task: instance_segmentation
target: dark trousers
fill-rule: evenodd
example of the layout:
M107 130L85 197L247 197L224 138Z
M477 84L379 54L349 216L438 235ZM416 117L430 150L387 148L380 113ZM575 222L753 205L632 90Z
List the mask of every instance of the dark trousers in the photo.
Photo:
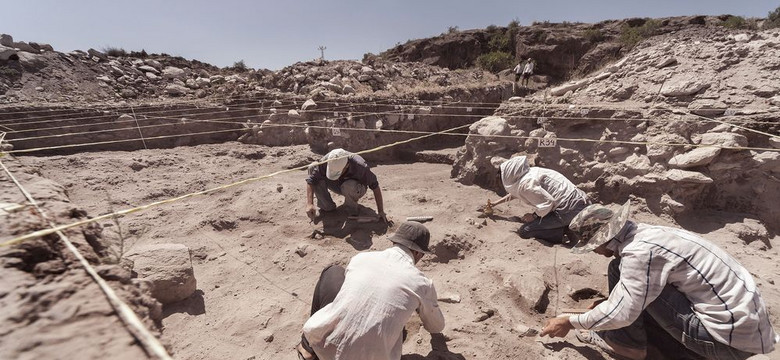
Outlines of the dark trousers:
M602 337L623 346L636 349L646 349L649 343L658 349L662 354L670 359L692 359L743 360L753 355L714 340L702 325L700 320L694 312L691 304L684 294L671 285L667 285L656 299L646 307L634 323L624 328L599 332ZM608 271L610 293L620 278L620 259L616 258L610 262Z
M564 235L568 236L570 242L576 242L577 238L575 234L569 230L568 226L576 215L590 204L584 200L578 200L567 210L556 210L552 211L545 216L524 224L520 228L518 232L521 238L528 239L535 238L558 244L562 243Z
M345 269L338 265L331 265L323 270L315 287L311 309L311 315L332 302L340 290L344 282L345 276ZM302 335L301 345L310 353L315 354L308 342L306 338ZM317 359L316 354L314 359Z

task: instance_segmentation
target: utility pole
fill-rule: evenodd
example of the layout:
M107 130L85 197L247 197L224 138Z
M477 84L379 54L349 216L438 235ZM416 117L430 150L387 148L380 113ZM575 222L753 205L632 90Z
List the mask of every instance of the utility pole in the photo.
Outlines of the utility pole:
M317 47L319 48L317 49L321 51L321 56L320 60L324 60L324 50L326 50L326 47L321 45L321 46Z

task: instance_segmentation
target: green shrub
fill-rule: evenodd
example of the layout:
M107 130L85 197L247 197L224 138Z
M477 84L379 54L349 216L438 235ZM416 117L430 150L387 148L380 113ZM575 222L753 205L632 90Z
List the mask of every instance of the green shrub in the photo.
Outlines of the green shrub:
M776 28L780 27L780 7L779 7L774 10L768 13L767 18L763 25L763 29L769 29Z
M486 30L489 32L496 32L498 30L498 26L492 24L488 26L487 25Z
M727 28L734 29L748 29L757 30L757 25L755 19L750 19L746 20L746 19L740 16L729 16L726 20L721 23L721 25Z
M596 43L605 40L605 36L604 35L601 31L600 29L592 28L585 31L584 36L586 39L592 43Z
M128 56L128 53L122 48L113 47L109 46L105 46L107 47L102 48L102 52L108 55L109 56L119 57L123 57Z
M639 26L633 27L628 24L624 24L621 31L620 41L627 47L631 48L641 41L655 34L655 31L662 25L659 21L652 19L648 19L643 25Z
M457 33L459 31L459 27L457 26L451 26L449 27L448 28L447 33L451 34L453 33Z
M511 47L512 42L510 38L507 33L497 32L492 34L488 43L488 47L490 51L498 51L511 52L512 45Z
M476 59L477 66L485 70L496 73L500 71L511 67L513 63L514 59L510 53L501 51L495 51L481 55Z
M243 59L238 61L233 63L233 64L231 67L232 70L239 71L247 71L248 69Z

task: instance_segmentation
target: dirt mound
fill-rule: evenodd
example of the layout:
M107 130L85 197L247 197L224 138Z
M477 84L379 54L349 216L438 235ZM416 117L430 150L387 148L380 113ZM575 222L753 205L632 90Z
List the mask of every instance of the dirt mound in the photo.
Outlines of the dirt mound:
M61 358L90 358L143 359L148 358L142 348L137 345L96 284L81 266L73 254L68 251L57 236L49 236L28 241L16 246L0 248L0 305L3 309L1 320L4 325L0 339L0 346L6 358L52 358L53 354ZM160 304L150 296L148 288L131 278L130 264L118 261L117 248L103 238L101 227L93 225L80 230L67 231L67 235L84 257L94 265L97 271L144 322L147 327L156 331L162 315ZM58 223L73 222L84 218L87 213L71 204L63 187L38 175L36 171L22 165L15 159L4 156L3 161L37 200L41 201L46 212ZM0 237L7 239L47 227L28 205L11 213L2 212L1 219L5 225L0 230ZM25 204L26 200L3 173L0 183L8 190L0 192L0 204Z

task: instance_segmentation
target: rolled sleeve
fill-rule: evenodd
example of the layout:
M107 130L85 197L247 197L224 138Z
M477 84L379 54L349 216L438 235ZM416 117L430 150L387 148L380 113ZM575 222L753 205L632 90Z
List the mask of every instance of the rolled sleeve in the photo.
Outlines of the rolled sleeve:
M308 176L306 179L306 183L313 186L325 179L325 173L326 169L324 167L328 165L324 164L317 165L311 164L308 169Z
M526 177L527 179L521 180L520 189L520 196L528 203L534 207L534 212L541 217L544 217L556 208L556 203L552 195L542 188L539 182L536 178Z
M432 283L431 283L429 288L421 299L421 303L418 312L423 324L424 328L431 333L440 333L444 330L445 324L445 320L437 301L437 294L435 288Z

